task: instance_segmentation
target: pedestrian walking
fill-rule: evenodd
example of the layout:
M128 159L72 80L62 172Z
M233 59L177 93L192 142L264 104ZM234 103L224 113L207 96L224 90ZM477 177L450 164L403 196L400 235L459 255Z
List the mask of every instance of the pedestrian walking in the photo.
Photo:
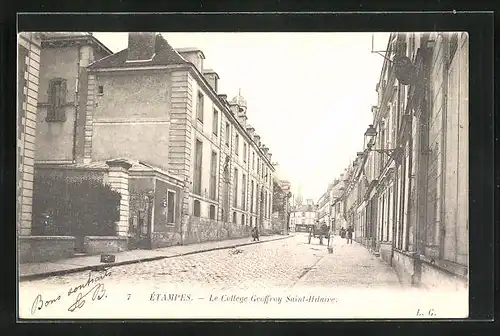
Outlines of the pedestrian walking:
M352 244L353 230L352 226L349 226L346 232L347 234L347 244Z
M252 228L252 232L251 233L253 241L259 241L259 234L257 226L256 226Z
M340 230L340 236L342 239L345 238L346 234L346 230L342 227Z

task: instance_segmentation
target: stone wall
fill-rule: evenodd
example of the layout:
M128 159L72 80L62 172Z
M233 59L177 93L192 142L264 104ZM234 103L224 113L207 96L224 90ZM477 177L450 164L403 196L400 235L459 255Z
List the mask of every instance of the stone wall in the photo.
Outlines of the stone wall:
M446 271L440 269L434 265L431 265L427 263L423 263L421 269L421 280L420 285L425 288L430 289L434 289L444 291L450 291L463 290L468 288L468 283L465 276L459 276Z
M18 39L18 45L19 49L18 58L18 74L19 78L18 85L17 141L17 216L17 232L21 235L27 235L31 234L32 198L35 150L36 118L38 98L40 51L40 42L35 33L20 33Z
M383 242L380 242L380 249L379 247L380 256L384 261L390 265L391 265L392 261L392 242L387 243Z
M168 231L166 232L152 232L151 237L151 248L153 249L166 247L170 246L179 245L181 244L181 236L180 232Z
M183 243L186 244L197 243L207 241L213 241L246 237L250 235L250 230L249 226L238 224L228 223L190 216L187 225L187 232Z
M415 262L414 258L408 255L395 250L392 261L392 265L396 272L400 281L404 285L410 285L417 284L418 280L415 275L416 275L415 270Z
M18 241L19 263L38 262L51 261L73 257L76 237L66 236L19 236Z
M128 250L128 242L127 237L113 236L86 236L84 240L85 253L91 254L110 253L115 253L124 251Z

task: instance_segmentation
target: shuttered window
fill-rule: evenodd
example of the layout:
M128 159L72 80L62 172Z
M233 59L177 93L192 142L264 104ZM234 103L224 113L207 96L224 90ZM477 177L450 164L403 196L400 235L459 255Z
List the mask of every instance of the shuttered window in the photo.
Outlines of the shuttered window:
M47 116L46 121L55 122L60 122L66 120L65 110L67 90L67 84L65 79L61 78L55 78L49 81L48 101L48 105Z

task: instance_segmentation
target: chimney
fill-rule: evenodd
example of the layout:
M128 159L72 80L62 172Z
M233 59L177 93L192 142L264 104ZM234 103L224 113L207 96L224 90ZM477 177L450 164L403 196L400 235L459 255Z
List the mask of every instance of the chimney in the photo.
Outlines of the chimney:
M128 34L128 53L127 62L142 61L148 61L152 59L155 53L156 32L139 33L141 32L132 32Z
M236 117L238 114L238 105L230 103L229 104L230 110L232 114Z
M250 138L253 138L255 131L255 130L252 126L248 125L247 125L246 129L248 134Z
M216 93L217 93L218 85L218 81L219 77L217 73L214 71L210 69L206 69L208 70L203 70L203 74L205 78Z
M259 148L260 146L261 137L259 136L260 135L254 134L254 141L257 145Z
M270 148L268 148L264 145L262 145L261 149L265 156L267 157L267 156L269 149Z
M246 114L244 114L240 112L238 115L238 120L240 124L241 124L244 129L246 128L247 118Z
M227 101L227 95L225 94L218 94L218 97L223 101L226 103Z
M203 61L205 58L205 56L202 51L196 48L180 48L175 50L187 61L191 63L197 68L199 72L203 73Z
M238 106L238 112L237 114L238 120L243 127L246 128L246 124L248 117L247 119L246 112L246 107Z

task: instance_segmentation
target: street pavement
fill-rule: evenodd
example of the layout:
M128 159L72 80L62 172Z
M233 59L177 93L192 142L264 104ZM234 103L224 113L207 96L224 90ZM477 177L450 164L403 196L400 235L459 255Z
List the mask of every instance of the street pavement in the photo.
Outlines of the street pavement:
M436 311L442 318L467 315L467 296L450 293L427 293L417 289L402 287L394 270L379 258L357 243L347 244L345 240L335 236L332 241L333 253L328 253L326 242L321 246L316 238L308 245L308 233L295 233L293 237L265 242L124 265L115 265L105 271L86 271L48 277L40 280L27 280L19 283L19 315L25 318L61 318L73 316L83 318L175 318L267 318L271 317L296 318L401 318L416 317Z
M106 280L114 286L127 285L144 285L154 289L160 289L165 285L183 288L192 287L208 287L222 290L233 289L238 290L257 289L290 288L303 286L326 287L337 287L342 286L368 288L399 288L400 284L393 269L357 243L347 245L339 236L333 239L333 254L328 253L326 245L319 245L318 239L314 239L311 244L307 244L307 234L298 233L292 238L263 243L182 256L113 267ZM24 281L20 283L20 292L48 287L70 285L85 282L89 276L88 271L64 275L54 276L42 280Z

